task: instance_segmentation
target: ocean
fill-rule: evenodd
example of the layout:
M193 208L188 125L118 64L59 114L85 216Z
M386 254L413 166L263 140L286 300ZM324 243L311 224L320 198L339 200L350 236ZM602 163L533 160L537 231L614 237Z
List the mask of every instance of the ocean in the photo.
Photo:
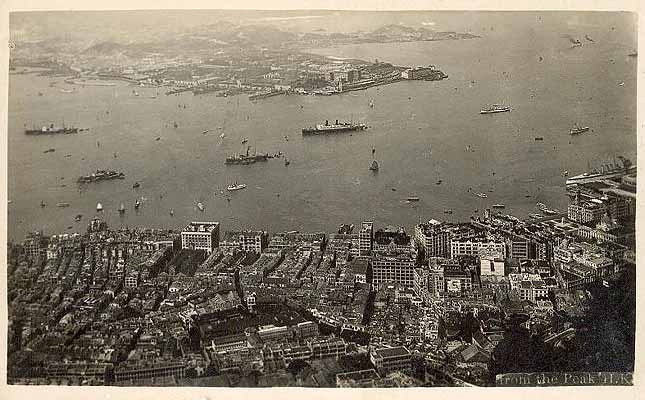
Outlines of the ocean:
M537 15L518 13L520 17L468 17L480 38L471 40L350 45L310 51L321 55L383 61L405 66L434 65L450 76L438 82L402 82L334 96L277 96L251 103L246 96L222 97L186 94L167 96L153 88L134 88L120 81L114 86L71 86L59 78L11 74L9 90L8 170L8 238L20 241L28 231L41 230L48 234L84 231L99 201L105 207L100 216L112 227L159 227L179 229L189 221L220 221L222 231L246 228L279 231L335 231L339 224L373 220L377 226L404 226L409 232L419 220L465 221L495 203L506 204L505 212L524 218L535 210L536 201L564 211L567 204L563 173L578 174L619 154L636 161L636 92L637 58L627 56L636 47L635 22L630 14L544 13ZM336 119L366 123L370 128L362 132L303 138L301 128ZM225 166L226 156L244 151L243 140L259 152L282 153L291 160L288 167L281 158L246 166ZM76 135L26 136L24 128L63 123L91 129ZM100 168L124 171L126 179L89 184L80 191L75 179ZM479 115L480 108L499 102L513 107L510 113ZM590 126L592 131L572 138L567 132L576 123ZM247 184L247 189L229 193L224 188L235 182ZM378 173L368 170L374 157L381 164ZM581 39L583 46L572 47L569 37ZM122 217L117 211L121 202L128 208ZM137 213L132 206L137 198L143 203ZM68 209L55 207L58 202L70 202ZM405 201L410 196L420 197L419 203ZM488 193L486 200L475 196L480 192ZM203 213L196 206L197 201L205 204ZM79 223L73 219L78 213L84 216Z

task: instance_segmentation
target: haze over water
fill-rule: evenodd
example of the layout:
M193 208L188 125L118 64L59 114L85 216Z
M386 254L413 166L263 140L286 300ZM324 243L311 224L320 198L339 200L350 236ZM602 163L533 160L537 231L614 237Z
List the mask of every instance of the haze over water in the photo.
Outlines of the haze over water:
M28 75L10 75L8 147L9 177L8 236L17 241L31 230L42 229L49 234L84 231L99 201L105 209L101 216L112 226L181 227L189 220L221 221L223 230L250 228L271 230L335 231L340 223L357 223L364 219L374 219L377 225L404 225L409 231L419 219L466 220L475 212L496 203L506 204L506 212L521 217L536 211L536 201L561 210L566 209L563 170L575 175L607 157L622 155L636 162L636 58L626 55L636 47L635 22L630 14L608 13L464 13L396 14L391 20L416 26L433 21L439 30L443 21L453 21L452 30L469 30L483 37L473 40L352 45L311 51L325 55L383 61L408 66L433 64L450 76L440 82L403 82L330 97L280 96L251 103L246 96L227 97L183 95L149 98L157 89L137 88L141 96L135 97L130 86L121 82L112 87L76 87L76 93L61 93L59 88L72 88L61 79ZM362 121L371 127L362 133L303 138L300 129L329 119ZM287 167L281 158L246 166L224 166L225 156L241 151L243 138L260 152L283 152L291 162ZM69 125L91 128L87 133L36 137L24 135L24 129L49 123L60 125L63 119ZM123 171L127 179L90 184L80 193L75 180L99 168ZM478 110L492 103L505 103L514 109L509 113L481 116ZM590 126L593 131L573 138L567 132L576 123ZM226 186L237 181L249 187L230 194L231 202L226 201ZM369 170L373 147L381 168L376 174ZM581 39L584 46L573 48L565 34ZM324 18L339 20L336 14L308 21L325 27ZM129 210L121 218L116 210L122 201ZM144 197L139 213L134 213L133 202ZM418 204L404 201L408 196L419 196ZM55 208L57 202L70 202L70 208ZM194 204L202 201L206 211L200 212ZM477 192L487 192L488 199L477 198ZM74 222L75 214L85 215L80 223ZM141 183L139 190L131 189L135 180ZM47 148L56 148L54 153L42 154ZM442 213L450 207L452 215Z

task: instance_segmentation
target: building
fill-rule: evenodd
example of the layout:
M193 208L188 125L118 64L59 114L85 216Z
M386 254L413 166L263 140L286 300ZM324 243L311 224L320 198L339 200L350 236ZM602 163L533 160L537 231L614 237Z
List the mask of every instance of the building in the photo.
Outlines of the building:
M502 253L494 251L488 251L480 256L480 275L484 276L489 275L505 276L505 262Z
M485 253L492 251L500 253L502 258L505 258L506 254L506 247L504 241L497 241L481 239L452 239L450 243L450 257L455 258L458 256L479 256Z
M422 248L424 250L426 258L433 257L448 257L450 253L450 232L447 224L446 224L433 219L425 223L415 226L415 234L414 239L418 247Z
M267 248L269 239L268 231L227 231L224 236L224 240L220 243L220 247L227 247L228 250L237 249L250 252L260 253Z
M444 265L443 269L444 291L452 293L460 293L472 290L472 278L470 272L458 265Z
M604 214L606 209L601 200L593 199L590 201L569 204L567 211L567 215L568 219L579 223L585 223L593 221L599 221Z
M365 221L361 223L361 228L359 232L359 256L369 255L372 249L373 245L374 232L373 229L373 221Z
M219 245L219 222L191 222L181 231L181 237L182 249L200 250L204 250L209 254Z
M372 284L377 291L384 283L397 283L411 288L414 284L414 276L415 258L409 253L403 253L395 255L381 255L375 256L372 260Z
M400 346L401 347L396 347L372 349L370 352L370 360L379 374L383 376L393 372L400 371L411 375L412 369L412 365L411 361L412 355L407 348Z

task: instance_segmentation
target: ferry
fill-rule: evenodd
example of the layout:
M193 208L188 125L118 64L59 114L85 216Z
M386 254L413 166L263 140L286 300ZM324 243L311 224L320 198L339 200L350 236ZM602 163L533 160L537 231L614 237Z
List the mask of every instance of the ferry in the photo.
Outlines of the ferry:
M246 188L246 184L238 184L236 183L232 185L228 185L227 188L228 191L234 191L244 189Z
M495 113L510 112L511 108L508 106L506 106L498 104L493 104L493 105L483 109L480 112L480 114L490 114Z
M365 124L357 124L350 122L340 122L337 120L331 125L327 119L324 124L320 124L313 127L303 128L302 130L302 134L305 135L311 134L316 135L320 134L341 132L358 131L363 130L368 128Z
M586 132L590 130L590 127L586 126L579 126L577 125L570 129L569 134L571 135L575 135Z

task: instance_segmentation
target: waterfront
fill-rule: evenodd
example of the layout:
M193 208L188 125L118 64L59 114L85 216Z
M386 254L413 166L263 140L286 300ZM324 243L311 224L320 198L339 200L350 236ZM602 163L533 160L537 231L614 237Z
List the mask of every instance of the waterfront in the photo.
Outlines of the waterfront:
M21 239L26 232L41 228L49 233L83 231L99 200L105 208L103 217L112 227L127 226L181 227L186 220L221 221L224 230L249 227L271 230L334 231L340 223L373 218L384 224L411 226L420 219L467 220L474 210L502 202L511 215L528 215L538 201L562 210L567 206L562 171L583 172L590 162L615 154L636 160L636 59L626 55L635 45L628 26L613 18L586 30L597 42L574 49L557 33L532 29L498 39L505 31L468 41L354 45L315 51L320 54L384 61L400 65L435 65L450 76L439 82L403 82L335 96L277 96L253 103L244 96L228 97L182 95L148 98L156 89L137 88L141 96L132 96L132 88L121 82L112 87L76 87L76 93L63 93L58 89L70 87L62 83L49 88L50 78L16 74L10 77L9 116L9 239ZM365 132L319 137L301 137L300 128L327 120L352 120L370 125ZM283 152L291 162L286 168L281 159L248 166L224 166L225 156L241 151L244 138L260 152ZM90 128L89 132L68 136L28 137L22 132L33 124L60 123L64 117L66 123ZM126 172L126 181L111 181L90 185L80 194L74 180L99 168ZM480 116L480 108L499 101L512 106L512 113ZM594 131L574 138L567 134L574 122L589 125ZM226 186L235 182L247 183L247 189L230 194L231 202L226 201ZM373 147L381 168L377 174L369 170ZM134 199L144 197L139 213L133 212ZM129 210L120 218L117 208L122 201ZM57 202L70 202L70 208L55 208ZM411 204L404 199L416 195L422 200ZM487 200L476 197L477 192L488 192ZM76 214L85 215L80 223L73 222ZM204 203L205 212L198 211L196 202ZM442 213L447 207L455 211L451 216ZM56 148L55 153L43 154L47 148ZM142 188L131 189L136 180Z

